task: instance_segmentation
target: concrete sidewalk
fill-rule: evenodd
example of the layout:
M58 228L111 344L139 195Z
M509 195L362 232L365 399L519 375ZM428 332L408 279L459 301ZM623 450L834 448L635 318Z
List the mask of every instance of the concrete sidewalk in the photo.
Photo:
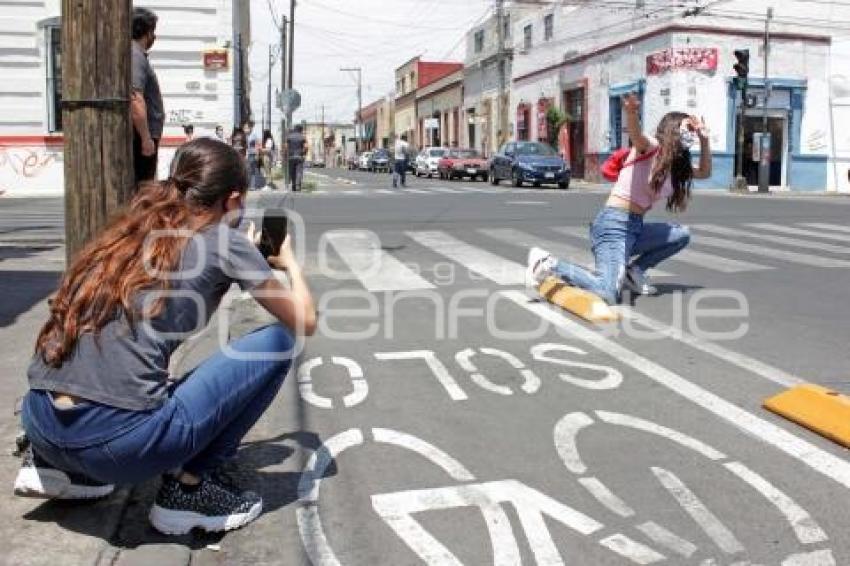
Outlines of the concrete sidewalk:
M5 548L0 564L19 565L89 564L106 565L172 565L233 563L235 557L222 551L225 536L193 533L182 537L170 537L159 534L148 525L147 513L157 490L157 481L119 489L112 495L100 501L80 503L26 499L13 496L11 488L21 460L12 454L15 438L20 429L19 418L14 412L26 390L26 371L38 331L47 318L47 297L55 290L64 268L64 247L46 242L40 245L0 246L0 292L4 300L0 304L0 364L4 371L4 379L0 380L0 431L4 445L0 458L0 475L5 478L0 511L0 534ZM268 315L252 300L236 293L229 319L231 336L237 336L270 321ZM189 342L187 348L177 352L175 374L188 370L215 350L218 329L215 316L206 332ZM249 470L253 465L240 453L239 465ZM252 433L252 439L265 433L259 425Z

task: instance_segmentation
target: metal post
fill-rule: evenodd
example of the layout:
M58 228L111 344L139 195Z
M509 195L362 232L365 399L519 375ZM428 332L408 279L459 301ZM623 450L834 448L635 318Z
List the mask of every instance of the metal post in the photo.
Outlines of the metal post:
M287 17L283 15L280 30L281 35L280 40L281 78L281 97L286 90L287 80ZM288 153L282 152L283 157L282 161L283 171L283 185L285 189L289 184L289 162ZM282 112L281 117L281 148L285 147L288 130L287 113Z
M295 21L295 16L296 0L291 0L290 9L289 26L288 49L288 63L286 88L290 90L293 89L294 59L294 43ZM287 113L287 124L291 129L292 125L292 109L288 108Z
M770 170L771 158L770 151L772 143L771 137L768 132L768 106L770 94L769 73L770 35L770 22L773 16L773 8L769 7L766 14L764 41L764 87L763 110L763 131L760 142L758 192L765 193L769 192L770 180Z
M358 96L358 109L357 118L355 121L355 130L356 136L355 140L356 148L356 152L359 154L361 150L361 140L362 134L361 130L362 122L362 68L358 67L348 67L346 68L341 68L340 71L357 72L358 82L357 92Z
M269 64L268 69L267 92L267 100L266 107L268 110L268 129L271 130L272 126L271 122L272 96L272 72L274 64L273 46L269 45ZM264 128L266 127L264 121Z
M499 133L497 141L497 147L505 139L507 127L507 109L508 104L505 48L504 25L505 20L504 5L504 0L496 0L498 51L497 63L499 74L499 94L498 125Z

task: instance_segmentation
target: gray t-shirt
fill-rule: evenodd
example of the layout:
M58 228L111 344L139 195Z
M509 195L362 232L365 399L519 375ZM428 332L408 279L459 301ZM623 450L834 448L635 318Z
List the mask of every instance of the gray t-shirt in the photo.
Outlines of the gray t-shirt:
M132 77L131 84L132 90L142 93L146 103L148 127L152 138L160 139L162 135L165 117L163 103L158 79L149 62L147 53L133 40L131 52L131 73Z
M169 358L182 342L206 326L226 292L234 281L244 290L250 290L274 276L267 262L246 236L221 222L200 232L188 242L182 254L180 273L186 275L186 280L173 280L161 314L150 320L137 320L132 326L123 313L104 326L97 339L90 333L82 334L72 352L59 368L48 367L39 355L34 356L28 371L30 389L53 391L68 394L106 405L133 411L148 411L158 408L168 396ZM158 297L153 291L140 292L135 303L140 306Z
M288 151L289 160L302 160L305 152L306 139L302 132L293 131L288 134L286 140Z

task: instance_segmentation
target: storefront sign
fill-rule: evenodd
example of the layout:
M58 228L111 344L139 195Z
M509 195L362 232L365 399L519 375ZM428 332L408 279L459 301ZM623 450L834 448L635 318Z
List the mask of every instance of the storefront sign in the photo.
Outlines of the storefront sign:
M654 75L661 74L670 70L688 69L700 71L713 71L717 69L718 61L718 48L670 48L647 56L647 75Z
M426 130L439 130L439 118L427 118L423 120L423 125Z
M203 66L205 70L226 70L229 65L229 52L225 49L209 49L203 51Z

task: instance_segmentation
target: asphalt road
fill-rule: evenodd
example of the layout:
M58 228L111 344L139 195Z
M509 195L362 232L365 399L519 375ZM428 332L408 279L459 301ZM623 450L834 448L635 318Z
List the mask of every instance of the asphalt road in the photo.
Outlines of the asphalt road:
M488 184L411 179L407 190L390 191L387 175L318 170L316 192L295 195L291 204L304 223L295 238L321 309L321 331L306 343L278 401L254 431L240 458L253 470L249 480L265 496L267 512L256 524L223 538L220 553L198 552L197 563L359 564L723 564L850 565L850 459L847 451L760 408L763 399L801 381L850 390L846 288L850 263L850 199L841 197L766 197L698 194L681 222L693 227L689 252L660 266L660 297L625 299L623 323L602 328L585 324L522 288L521 277L528 245L536 242L563 256L587 261L586 227L604 199L603 191L492 187ZM27 237L26 219L43 221L41 237L56 232L60 202L0 200L0 247ZM275 204L282 195L262 192L251 203Z

